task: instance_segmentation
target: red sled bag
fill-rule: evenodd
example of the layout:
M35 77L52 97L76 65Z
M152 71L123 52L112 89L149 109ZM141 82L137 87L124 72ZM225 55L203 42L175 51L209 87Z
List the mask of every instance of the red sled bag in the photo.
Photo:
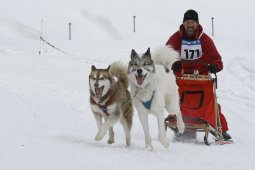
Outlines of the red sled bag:
M215 97L213 85L214 85L212 80L193 80L177 79L177 83L179 87L180 103L180 109L182 113L184 121L184 122L188 123L197 124L202 122L197 120L203 120L208 123L212 126L215 127L215 119L216 115L215 108L215 102L214 97Z

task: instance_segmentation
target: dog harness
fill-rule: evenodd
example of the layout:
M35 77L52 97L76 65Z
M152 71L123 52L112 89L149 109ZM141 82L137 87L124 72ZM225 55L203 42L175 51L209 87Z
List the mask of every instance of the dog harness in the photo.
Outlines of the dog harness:
M93 104L94 104L98 105L101 110L108 116L109 116L108 109L107 109L110 104L111 101L113 96L108 97L110 98L104 103L106 104L103 104L103 100L104 102L103 98L101 98L99 99L99 103L97 103L91 96L90 99Z
M154 89L152 96L150 100L146 101L145 102L141 101L142 103L146 109L150 110L152 102L154 95L155 91Z

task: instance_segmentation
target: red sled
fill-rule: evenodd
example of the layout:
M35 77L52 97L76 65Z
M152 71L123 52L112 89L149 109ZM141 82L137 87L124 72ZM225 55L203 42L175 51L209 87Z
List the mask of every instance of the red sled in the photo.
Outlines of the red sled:
M204 138L204 142L206 145L210 145L208 141L208 136L210 132L214 136L216 141L221 141L223 140L220 120L219 116L219 112L216 95L216 78L212 78L211 75L184 74L180 77L177 77L176 81L179 88L180 102L180 108L183 118L185 125L185 132L205 132ZM176 124L176 117L172 115L168 115L165 119L165 125L166 129L169 128L174 131L176 136L180 135L179 134Z

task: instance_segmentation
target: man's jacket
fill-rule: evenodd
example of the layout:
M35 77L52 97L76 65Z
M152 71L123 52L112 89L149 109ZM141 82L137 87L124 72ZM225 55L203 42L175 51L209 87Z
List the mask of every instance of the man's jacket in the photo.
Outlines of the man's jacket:
M183 24L182 26L181 24L179 31L175 32L169 39L166 44L166 45L170 45L181 54L181 52L183 44L191 42L199 42L200 44L202 53L201 53L200 57L196 59L195 57L191 59L186 58L182 57L182 61L183 65L182 70L180 70L175 74L178 75L183 71L187 71L187 73L192 73L195 71L193 70L198 70L200 75L201 74L208 74L207 65L210 64L216 64L217 68L217 72L221 71L223 69L223 65L221 57L216 48L214 44L212 39L206 34L203 31L202 25L198 25L197 29L196 30L195 37L191 39L185 37L184 28ZM184 52L189 52L189 49Z

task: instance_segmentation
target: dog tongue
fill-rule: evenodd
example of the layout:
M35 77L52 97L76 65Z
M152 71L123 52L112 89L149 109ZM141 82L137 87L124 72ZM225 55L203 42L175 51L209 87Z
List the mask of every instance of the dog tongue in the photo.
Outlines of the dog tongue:
M143 83L144 78L145 77L140 75L138 76L137 77L137 84L140 85Z
M101 97L102 96L103 88L102 87L100 88L95 88L95 92L97 96L97 97Z

